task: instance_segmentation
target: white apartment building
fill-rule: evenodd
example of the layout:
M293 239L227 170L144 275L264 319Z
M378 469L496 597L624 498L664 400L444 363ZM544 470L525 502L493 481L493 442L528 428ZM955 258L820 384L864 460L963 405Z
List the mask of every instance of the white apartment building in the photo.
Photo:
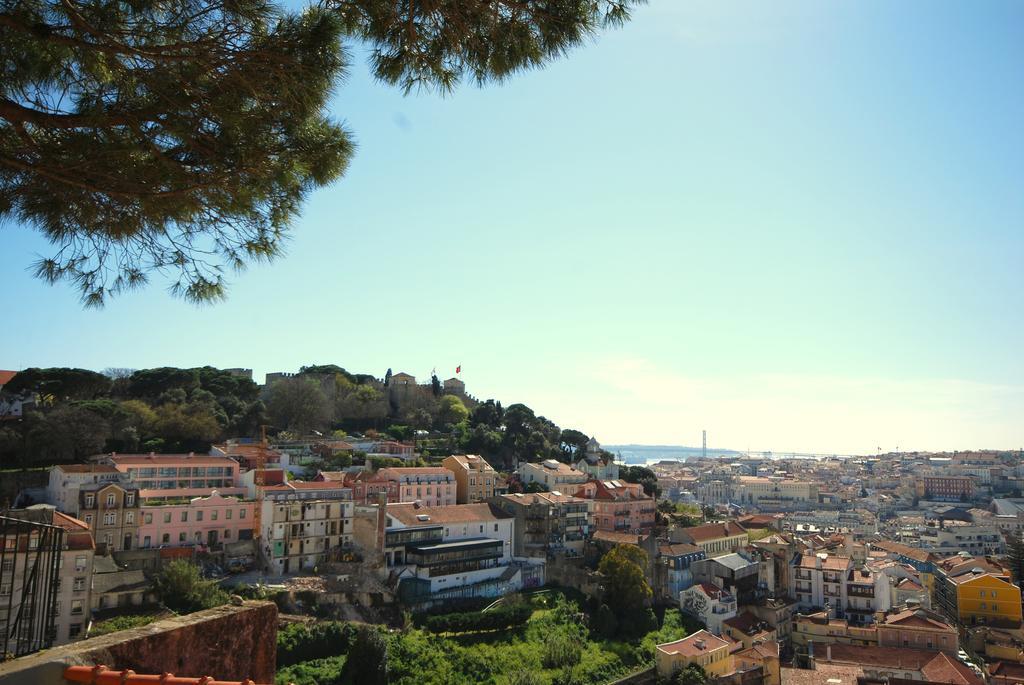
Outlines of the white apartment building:
M110 464L67 464L50 467L46 496L47 502L55 506L57 510L75 517L79 515L80 503L79 492L83 486L114 482L126 482L128 477Z
M550 491L561 491L568 486L583 484L589 480L589 475L554 459L550 459L537 463L521 462L517 470L520 479L523 484L538 483L544 485Z
M680 610L701 620L710 632L716 635L721 635L722 623L727 620L736 616L738 607L736 596L710 583L697 583L679 593Z
M263 501L257 504L261 507L261 551L264 563L272 573L285 574L314 570L319 564L327 560L332 552L349 546L352 540L354 506L351 489L334 482L312 482L293 481L286 484L266 487L262 490Z
M1005 543L999 528L995 526L946 520L939 524L927 525L918 529L919 537L919 545L922 549L939 554L952 554L963 550L974 556L997 555L1005 553Z
M849 557L820 552L815 554L807 553L797 555L791 563L790 576L790 595L795 598L799 613L809 613L822 610L827 606L830 618L843 618L852 623L872 623L875 611L887 611L891 606L891 590L888 575L865 567L857 567Z
M403 582L414 579L432 594L442 590L494 580L503 574L512 561L515 517L488 503L425 507L412 504L388 505L386 511L386 558L388 567L396 571Z

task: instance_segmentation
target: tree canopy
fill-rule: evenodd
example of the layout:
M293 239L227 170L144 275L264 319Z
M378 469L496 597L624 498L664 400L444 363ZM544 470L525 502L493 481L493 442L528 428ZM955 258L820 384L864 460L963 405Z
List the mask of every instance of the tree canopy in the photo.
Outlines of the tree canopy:
M100 306L111 296L144 285L155 271L171 276L171 292L198 303L225 297L227 272L276 257L308 193L341 178L355 150L351 133L327 115L328 100L348 69L347 48L358 42L369 45L372 72L383 82L404 88L449 91L464 79L479 84L498 81L561 56L601 28L622 24L639 0L471 0L416 3L381 0L323 0L294 12L264 0L137 0L131 3L89 3L78 0L24 0L2 3L0 21L0 218L15 218L42 231L55 248L35 265L36 275L49 282L72 282L86 305Z

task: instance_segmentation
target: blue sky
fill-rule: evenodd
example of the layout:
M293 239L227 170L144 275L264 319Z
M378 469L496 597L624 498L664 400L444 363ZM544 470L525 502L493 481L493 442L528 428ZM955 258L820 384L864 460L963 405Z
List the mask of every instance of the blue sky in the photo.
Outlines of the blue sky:
M253 367L257 374L323 362L382 375L387 367L425 377L434 366L444 378L460 363L470 393L517 403L609 442L699 444L701 428L716 447L837 452L1024 446L1024 9L1020 2L701 2L653 0L625 28L607 33L542 71L524 73L503 86L465 87L448 97L403 94L373 82L359 59L332 107L356 134L360 148L346 179L315 194L295 228L286 259L235 276L228 302L200 309L172 298L155 282L147 291L123 296L100 311L82 311L73 291L32 280L25 267L48 246L26 227L0 228L0 255L6 291L0 368L59 365L91 368L205 365Z

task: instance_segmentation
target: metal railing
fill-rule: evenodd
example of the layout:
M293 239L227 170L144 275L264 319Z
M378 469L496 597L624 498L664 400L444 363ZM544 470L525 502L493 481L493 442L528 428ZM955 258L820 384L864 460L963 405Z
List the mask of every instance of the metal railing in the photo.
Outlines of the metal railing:
M0 622L0 659L6 655L21 656L52 646L56 638L55 624L59 570L64 533L62 528L41 522L7 516L0 516L0 607L5 618Z

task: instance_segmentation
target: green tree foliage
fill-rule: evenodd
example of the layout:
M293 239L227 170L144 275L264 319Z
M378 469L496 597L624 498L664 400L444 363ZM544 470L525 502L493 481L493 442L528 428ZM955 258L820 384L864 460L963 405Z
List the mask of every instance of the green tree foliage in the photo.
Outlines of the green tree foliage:
M358 630L342 672L342 682L357 685L386 685L389 681L388 654L388 644L387 639L380 629L372 626L361 626Z
M706 685L708 678L703 668L697 664L690 664L675 674L672 680L673 685Z
M302 376L279 380L270 387L266 404L268 415L274 426L279 429L293 431L301 435L306 434L311 430L325 428L331 417L331 408L327 398L317 382Z
M641 618L647 620L647 616L642 616L643 608L653 595L652 591L645 577L648 560L647 554L641 548L631 545L618 545L602 556L598 569L604 579L604 600L620 620L620 627L628 626L639 632L637 624Z
M0 56L6 77L0 82L0 212L38 227L56 246L56 253L37 264L36 274L49 281L67 280L78 287L86 304L101 305L107 297L145 283L150 272L164 269L178 275L172 291L194 301L207 301L224 296L223 272L277 254L285 230L309 191L340 177L354 148L347 132L325 116L326 101L345 66L338 15L313 8L289 14L262 0L230 2L192 0L146 1L124 4L24 0L1 15Z
M290 666L285 666L278 669L275 680L278 685L340 685L342 681L342 675L347 658L344 654L301 662Z
M607 604L602 603L597 610L591 617L591 628L596 635L608 639L612 638L617 633L618 627L618 621L615 614Z
M422 5L375 0L330 0L290 12L262 0L185 0L91 3L74 0L21 0L0 14L0 59L5 77L0 82L0 219L9 215L36 227L55 244L54 254L35 265L38 277L75 284L87 305L102 305L108 297L144 284L153 271L168 271L176 278L171 291L197 303L225 296L225 272L275 257L308 192L342 177L354 150L349 132L326 116L329 95L348 67L345 40L369 43L373 72L386 84L449 90L464 76L477 83L500 81L521 70L539 66L579 44L601 27L623 23L636 0L470 0Z
M529 603L517 603L508 605L500 605L486 612L469 612L455 613L427 616L417 620L422 622L427 631L434 633L465 632L496 630L501 630L524 624L529 620L533 610Z
M438 421L441 426L452 426L460 423L469 418L469 412L460 398L452 395L446 395L440 398L440 403Z
M651 469L643 466L620 466L620 479L627 482L642 484L645 494L655 497L660 496L661 492L657 482L657 477Z
M179 559L166 564L153 580L153 589L159 600L170 609L179 613L189 613L222 605L228 602L228 595L217 585L216 581L208 581L202 578L197 566L186 560Z
M83 407L63 404L46 413L32 412L25 417L24 461L39 463L57 463L81 460L103 450L110 431L110 424L102 415Z
M579 431L572 429L565 429L561 431L559 444L563 454L563 461L570 463L577 461L583 456L590 438L585 434Z
M520 668L509 675L505 681L509 685L544 685L545 681L540 674L525 668Z
M277 631L277 663L279 667L346 653L354 642L358 631L353 624L334 621L320 621L309 624L288 624Z
M104 375L93 371L75 368L59 368L29 368L19 372L15 376L4 388L5 393L16 395L27 393L37 393L42 399L44 404L73 400L84 400L102 397L108 394L112 384L111 379ZM2 214L2 204L0 204L0 214Z

